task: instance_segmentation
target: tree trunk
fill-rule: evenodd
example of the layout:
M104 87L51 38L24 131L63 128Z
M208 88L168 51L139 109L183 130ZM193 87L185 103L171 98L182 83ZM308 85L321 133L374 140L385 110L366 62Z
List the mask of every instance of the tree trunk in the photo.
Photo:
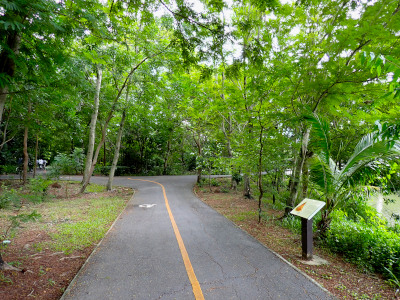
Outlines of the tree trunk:
M171 140L170 142L171 137L170 136L167 142L167 150L166 154L164 158L163 171L163 175L167 175L168 162L169 156L171 149Z
M244 174L243 179L244 185L243 196L249 199L251 199L253 198L251 194L250 179L250 178L248 174Z
M0 126L2 122L2 119L3 113L5 106L5 104L7 99L8 91L8 87L6 86L2 88L0 88Z
M193 133L193 137L198 149L198 157L201 158L202 156L202 150L200 138L200 134L197 140L194 135ZM199 183L201 182L202 174L202 164L201 166L197 166L197 183ZM202 161L201 163L203 163Z
M15 72L15 68L16 66L13 57L18 55L20 46L21 39L18 33L14 31L9 31L7 38L7 43L6 47L2 47L0 54L0 74L5 74L9 76L9 77L13 77ZM0 125L2 122L2 118L5 105L7 99L8 91L8 86L6 85L0 89Z
M106 157L106 141L104 142L103 155L103 166L106 166L106 160L107 162Z
M302 144L299 153L299 157L298 157L296 166L294 172L294 174L290 190L290 195L286 202L285 215L288 215L294 206L295 205L298 193L298 187L304 162L307 154L307 150L308 146L310 132L311 128L308 127L303 133L302 140Z
M95 134L98 115L99 103L99 98L101 87L102 75L102 71L99 66L97 69L96 88L94 100L94 105L93 112L91 117L90 128L88 147L86 158L85 167L83 175L82 183L84 183L87 179L89 177L89 173L91 168L93 158L93 154L95 142Z
M263 134L263 126L261 126L259 139L260 147L259 153L258 172L258 186L259 190L258 209L258 223L262 222L261 221L262 213L262 199L264 191L263 192L262 181L262 164L263 144L263 138L262 140Z
M37 165L38 155L38 144L39 138L37 134L36 137L36 141L35 150L35 154L33 170L33 178L35 178L36 174Z
M226 148L228 155L229 160L231 161L233 156L233 154L231 144L232 125L232 117L230 111L229 114L227 121L224 116L222 122L222 130L224 134L226 141ZM235 172L233 163L231 163L231 175L232 173L231 182L231 189L236 190L237 186L237 182L235 181L234 176ZM227 127L226 129L225 122L227 122Z
M276 199L275 192L278 193L279 191L278 184L277 180L278 174L277 170L275 170L275 175L273 180L272 181L272 186L274 190L273 193L273 198L272 200L274 205L276 203Z
M24 161L23 166L23 182L24 186L27 182L28 166L29 161L28 150L28 125L25 125L24 131L23 148Z
M107 185L107 189L108 191L112 190L112 186L115 172L117 165L119 157L120 148L123 131L124 124L126 116L126 110L124 110L122 116L117 137L116 146L114 154L114 156L111 168Z
M112 118L116 108L117 102L118 99L116 99L109 113L102 130L102 137L96 149L88 175L86 179L82 184L81 188L80 193L83 193L86 189L86 188L89 183L95 167L97 163L98 157L101 149L105 142L108 126Z
M7 140L7 133L9 121L11 113L11 109L10 107L8 114L7 121L5 121L3 133L3 136L2 141L0 145L0 152L1 152L3 148L6 143L13 139L13 136L11 139ZM12 97L10 97L10 102L12 101ZM2 110L0 110L0 111L4 111ZM1 126L1 121L0 124Z
M309 181L309 159L313 154L312 152L308 151L307 151L303 166L302 171L302 199L307 198L308 189Z
M322 239L326 237L327 232L330 226L330 224L332 220L330 216L331 211L332 213L333 207L333 202L332 200L328 198L326 201L326 205L322 211L321 215L321 219L317 224L318 232L318 236L322 238Z
M292 185L294 176L297 163L299 158L296 156L294 159L293 163L292 164L291 173L288 184L287 189L289 192L292 188ZM295 156L295 153L293 153L293 156Z
M27 182L28 167L29 163L28 146L28 123L26 123L24 129L23 149L24 158L23 171L23 184L25 185ZM28 122L29 122L31 110L31 103L29 103L28 106L28 111L27 118Z
M107 130L109 123L113 117L113 115L117 107L118 101L124 90L127 86L133 73L146 61L150 58L154 57L162 53L162 51L157 53L150 56L146 57L139 62L136 66L132 68L128 75L127 75L123 84L118 90L118 92L113 101L112 106L109 112L102 131L102 138L96 149L88 174L85 165L85 174L83 182L82 180L82 185L80 193L84 192L89 182L94 170L98 157L100 151L105 141ZM100 86L101 80L97 80L98 87L95 92L100 92ZM99 68L98 70L98 76L99 74Z
M108 123L104 126L104 127L102 131L102 138L95 151L89 172L85 180L82 184L82 186L80 192L80 193L84 193L89 183L98 159L99 153L103 145L104 145Z

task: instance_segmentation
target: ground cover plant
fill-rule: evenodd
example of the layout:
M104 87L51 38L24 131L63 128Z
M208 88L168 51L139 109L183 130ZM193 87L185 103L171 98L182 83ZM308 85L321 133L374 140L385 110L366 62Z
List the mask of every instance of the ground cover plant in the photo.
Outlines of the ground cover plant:
M6 262L22 271L16 271L0 270L0 299L58 299L97 244L101 239L117 216L121 212L132 195L132 190L128 188L117 188L110 192L105 191L105 186L88 185L88 193L78 194L80 187L79 183L67 182L55 182L49 181L44 199L39 193L37 200L33 202L29 186L23 187L19 185L19 181L2 181L1 196L10 195L8 205L0 210L0 226L1 240L10 241L10 244L3 244L0 250L3 258Z
M258 223L258 204L256 200L245 198L240 192L230 189L230 178L218 179L218 185L212 185L205 184L195 187L194 191L203 201L215 209L269 248L280 255L319 283L340 299L400 299L396 277L383 276L379 273L383 268L375 268L365 267L369 264L380 263L372 262L371 254L361 259L355 260L341 252L335 253L334 248L316 240L314 244L314 254L327 260L330 265L313 266L301 263L301 236L299 232L300 226L299 220L294 218L281 219L284 205L279 203L272 204L271 198L263 201L262 223ZM356 251L362 256L369 252L371 248L360 248L369 245L360 245L362 239L353 232L346 234L348 223L343 223L342 227L336 229L337 224L333 220L331 236L340 236L339 232L344 232L343 239L351 236L353 240L357 241L358 245L344 245L340 249L345 249L353 254L353 258L357 257ZM384 248L389 246L390 240L380 246ZM382 240L374 240L374 242L382 242ZM351 249L357 249L352 253Z

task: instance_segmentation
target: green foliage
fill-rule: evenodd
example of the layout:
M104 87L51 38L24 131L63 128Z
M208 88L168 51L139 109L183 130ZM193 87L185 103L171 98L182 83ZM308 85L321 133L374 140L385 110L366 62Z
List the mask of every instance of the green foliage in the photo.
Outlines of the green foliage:
M234 180L235 181L237 185L243 180L243 176L239 173L235 173L233 174L232 175L232 180Z
M211 178L211 185L215 187L217 187L221 185L222 184L218 181L219 180L215 178Z
M389 92L383 97L388 97L390 96L394 98L400 98L400 85L398 80L400 77L400 60L390 55L380 55L382 54L377 55L374 53L368 53L365 51L361 53L361 57L360 59L362 64L371 69L371 72L376 72L380 77L381 73L387 73L391 72L392 74L389 84Z
M47 194L48 187L51 183L51 181L49 180L44 179L40 177L36 177L38 178L33 178L29 180L29 184L28 188L30 192L29 197L34 202L41 202L46 198Z
M395 157L400 153L400 144L398 140L392 139L388 140L383 138L380 132L369 133L363 136L354 148L350 157L341 169L330 155L331 141L329 137L329 127L326 121L315 114L306 118L311 122L313 130L317 136L315 146L318 152L311 161L311 180L322 194L322 199L326 201L322 222L319 224L320 232L323 236L326 230L329 225L330 215L338 205L346 206L346 201L351 201L359 190L361 185L365 185L374 178L379 175L376 165L388 158Z
M95 174L102 174L100 175L108 176L110 172L111 166L96 165L94 171Z
M19 226L22 223L20 222L25 223L29 222L36 221L41 218L41 216L35 209L32 213L28 214L21 213L15 216L10 216L9 218L11 222L11 228L15 228Z
M4 165L0 166L0 173L3 174L15 174L17 169L17 166L15 165Z
M298 218L292 215L290 215L287 217L282 219L282 221L281 225L285 228L286 228L295 233L300 234L301 234L301 222L300 218Z
M400 281L396 275L389 269L385 267L386 272L390 275L391 279L390 277L389 282L399 289L400 289Z
M49 168L48 177L58 179L61 175L70 174L79 174L83 169L84 160L85 156L82 148L75 148L73 152L68 155L63 153L57 154Z
M0 283L10 284L14 284L13 283L12 279L4 274L2 273L4 272L0 272Z
M126 166L117 166L115 172L115 176L120 176L129 175L131 174L130 167Z
M12 206L16 207L20 206L21 201L21 197L16 190L7 186L3 185L2 187L1 185L0 204L0 209L4 209L9 208Z
M388 275L387 269L399 278L400 274L400 236L381 222L372 221L361 218L356 221L349 219L344 212L339 210L334 213L332 222L325 241L328 248L337 253L344 255L350 261L370 271L377 272ZM375 220L379 218L375 216L371 219Z
M71 163L72 161L71 167L75 173L75 174L79 174L82 173L83 169L83 166L85 158L84 150L81 148L75 148L71 154L70 155Z
M370 206L368 202L369 198L375 192L371 191L368 195L363 187L357 190L352 190L352 195L344 202L340 206L340 210L343 211L348 219L357 222L363 220L368 223L373 224L380 225L384 225L387 223L377 215L376 209Z

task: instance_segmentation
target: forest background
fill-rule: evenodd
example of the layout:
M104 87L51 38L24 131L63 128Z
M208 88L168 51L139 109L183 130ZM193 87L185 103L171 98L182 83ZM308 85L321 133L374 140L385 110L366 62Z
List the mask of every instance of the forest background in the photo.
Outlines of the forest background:
M35 176L38 158L49 161L48 176L57 178L62 173L83 174L81 193L85 190L93 173L110 176L107 188L112 189L113 175L172 175L196 173L200 185L204 176L210 174L232 174L232 189L240 187L246 197L258 199L260 222L263 217L262 207L268 203L282 210L283 219L290 219L289 211L305 197L326 201L326 207L316 218L316 232L328 247L372 271L380 272L396 281L400 274L400 226L396 219L400 210L384 219L369 203L370 195L379 193L387 203L395 201L400 180L398 159L400 50L400 1L312 1L282 2L271 0L253 0L226 2L219 0L208 0L191 3L182 1L76 0L53 1L43 0L0 0L0 165L3 174L19 172L25 184L31 169Z

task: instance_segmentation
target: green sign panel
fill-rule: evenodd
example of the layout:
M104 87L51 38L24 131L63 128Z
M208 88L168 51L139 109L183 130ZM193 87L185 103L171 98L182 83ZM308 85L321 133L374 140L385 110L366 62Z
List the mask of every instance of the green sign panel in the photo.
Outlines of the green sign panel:
M325 206L325 202L306 198L298 204L291 212L291 214L298 216L305 219L309 220L320 210Z

